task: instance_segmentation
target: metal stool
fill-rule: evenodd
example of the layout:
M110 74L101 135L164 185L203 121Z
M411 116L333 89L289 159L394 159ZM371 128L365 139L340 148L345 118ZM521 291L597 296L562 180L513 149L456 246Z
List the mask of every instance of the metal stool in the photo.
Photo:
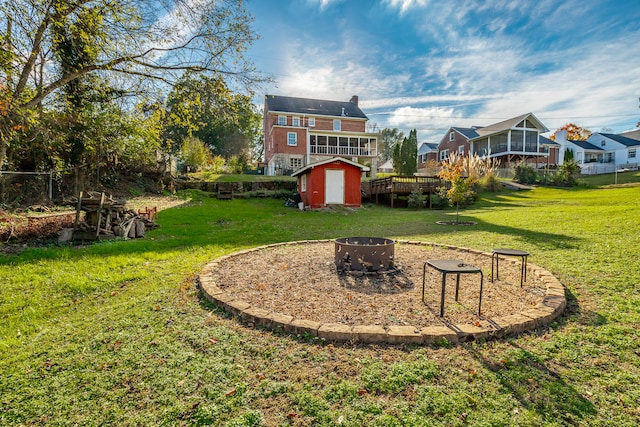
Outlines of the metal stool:
M478 316L480 316L481 312L483 285L483 274L480 268L460 260L428 260L424 263L423 268L422 295L422 301L424 304L426 267L429 266L442 273L441 305L440 306L440 317L444 317L444 307L446 280L447 274L456 274L456 281L455 300L458 301L458 295L460 280L460 274L476 273L480 274L480 289L478 309Z
M491 281L494 282L494 258L495 260L495 278L498 279L498 261L500 255L506 256L510 256L521 257L521 288L523 285L523 281L526 281L526 277L527 257L529 256L529 252L521 250L505 248L493 248L492 251L492 272Z

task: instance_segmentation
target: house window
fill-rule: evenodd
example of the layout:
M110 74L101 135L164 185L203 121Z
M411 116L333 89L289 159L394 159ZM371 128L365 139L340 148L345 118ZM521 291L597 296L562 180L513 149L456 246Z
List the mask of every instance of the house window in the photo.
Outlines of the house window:
M290 168L296 170L302 167L302 159L300 158L290 158Z
M292 126L297 127L301 126L300 125L300 118L298 117L293 117L292 120Z
M450 131L449 137L449 141L454 141L455 137L455 135L453 131L451 133Z
M288 132L287 137L287 144L290 146L296 146L297 144L297 133L293 132Z
M301 192L306 192L306 174L303 174L301 178Z
M458 149L458 153L459 155L463 155L464 153L464 146L459 146Z
M630 149L628 152L628 158L636 158L636 149Z
M308 117L308 126L311 127L315 127L315 119L314 117L310 117L309 119Z
M341 120L339 119L334 119L333 122L333 130L336 131L341 131Z
M285 116L278 116L278 125L286 125L287 121L287 117Z
M603 148L606 144L606 141L604 140L605 139L601 140L601 145Z
M449 150L447 149L445 150L440 151L440 160L443 161L447 160L449 156Z

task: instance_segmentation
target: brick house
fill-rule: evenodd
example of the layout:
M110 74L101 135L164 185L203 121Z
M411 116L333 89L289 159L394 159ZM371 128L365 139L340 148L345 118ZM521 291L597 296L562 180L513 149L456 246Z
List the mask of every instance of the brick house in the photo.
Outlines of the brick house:
M559 145L539 134L550 131L532 113L528 113L484 127L451 127L438 144L438 161L445 161L453 151L462 156L473 154L498 158L504 167L510 167L515 163L522 161L539 166L557 165Z
M377 155L377 142L380 134L366 132L367 117L358 106L358 97L354 96L347 102L269 95L265 95L263 124L266 171L264 175L288 175L306 165L338 156L363 164L370 164Z

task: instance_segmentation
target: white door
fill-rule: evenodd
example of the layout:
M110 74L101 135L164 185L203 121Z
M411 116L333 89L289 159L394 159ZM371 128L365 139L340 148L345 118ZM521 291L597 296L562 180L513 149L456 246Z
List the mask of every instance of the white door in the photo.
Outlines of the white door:
M335 170L327 169L325 172L325 204L344 204L344 170Z

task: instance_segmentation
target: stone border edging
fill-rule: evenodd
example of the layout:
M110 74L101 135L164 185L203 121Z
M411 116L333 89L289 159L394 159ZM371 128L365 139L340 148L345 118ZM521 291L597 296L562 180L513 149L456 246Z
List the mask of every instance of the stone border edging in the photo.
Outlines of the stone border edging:
M411 326L390 326L386 328L378 325L349 325L337 323L321 323L276 312L271 312L230 296L214 283L211 273L223 260L255 251L281 246L333 242L333 239L286 242L260 246L220 257L206 265L198 277L198 286L208 300L241 320L273 330L280 329L289 334L308 334L328 341L341 342L357 342L373 344L437 344L445 341L454 344L470 341L504 337L547 325L560 316L566 307L565 288L549 271L528 262L528 274L535 274L546 286L546 292L543 300L534 307L523 312L490 319L491 327L480 327L469 324L460 324L445 326L433 326L418 328ZM474 249L434 243L417 241L397 240L397 243L414 245L433 246L445 249L471 253L491 258L492 254ZM516 263L513 259L504 258L505 262Z

